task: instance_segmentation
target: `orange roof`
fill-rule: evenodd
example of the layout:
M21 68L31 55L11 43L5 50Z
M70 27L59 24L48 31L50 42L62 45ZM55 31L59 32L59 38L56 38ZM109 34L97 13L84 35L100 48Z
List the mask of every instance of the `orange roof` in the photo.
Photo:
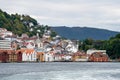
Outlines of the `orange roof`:
M34 51L34 49L25 49L24 53L25 52L27 54L32 54Z
M25 51L26 54L30 54L34 52L34 49L20 49L20 50L23 54ZM18 50L18 52L19 52L19 51Z

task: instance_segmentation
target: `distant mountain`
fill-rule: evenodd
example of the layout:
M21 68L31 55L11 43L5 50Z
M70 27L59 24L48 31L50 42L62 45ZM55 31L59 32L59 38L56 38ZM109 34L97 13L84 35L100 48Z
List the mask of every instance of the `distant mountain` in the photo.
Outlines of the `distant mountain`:
M95 28L83 27L69 27L63 26L59 26L57 27L51 27L52 29L53 30L61 36L66 38L73 39L84 40L82 39L91 38L97 40L107 40L111 37L113 37L117 34L120 32L117 32L108 30Z

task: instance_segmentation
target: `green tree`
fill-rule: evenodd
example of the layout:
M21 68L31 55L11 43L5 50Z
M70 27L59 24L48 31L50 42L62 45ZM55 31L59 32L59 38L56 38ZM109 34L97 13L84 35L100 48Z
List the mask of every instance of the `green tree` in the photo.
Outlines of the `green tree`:
M120 34L119 34L114 37L110 38L110 40L109 40L105 43L103 48L107 50L107 54L109 55L111 59L116 59L120 58Z

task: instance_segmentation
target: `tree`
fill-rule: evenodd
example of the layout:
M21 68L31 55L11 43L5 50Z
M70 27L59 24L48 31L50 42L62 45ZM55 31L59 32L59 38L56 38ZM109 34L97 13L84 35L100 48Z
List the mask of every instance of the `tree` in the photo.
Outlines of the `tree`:
M55 37L57 35L56 32L52 31L51 36L51 37Z
M107 51L108 56L109 55L111 59L116 59L120 58L120 34L116 35L116 36L109 39L104 45L104 49L108 50Z

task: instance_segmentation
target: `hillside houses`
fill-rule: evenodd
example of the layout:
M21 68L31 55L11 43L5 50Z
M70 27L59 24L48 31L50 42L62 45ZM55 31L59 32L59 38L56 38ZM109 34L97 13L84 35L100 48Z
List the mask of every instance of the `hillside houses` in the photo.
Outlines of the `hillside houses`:
M6 31L8 30L4 28L0 28L0 36L1 38L5 38L7 36L12 36L14 34L10 31Z
M51 39L50 36L50 31L44 31L46 32L41 39L38 34L32 37L30 37L26 34L21 34L23 35L19 37L14 35L15 34L9 35L9 39L7 39L8 35L0 33L1 40L0 41L0 62L50 62L67 61L95 61L107 61L109 60L105 50L88 50L87 52L79 51L78 49L78 45L79 45L77 40L71 40L65 39L67 40L61 39L61 37L57 35L57 36ZM7 30L3 28L4 29L0 28L0 31L3 32L7 32ZM15 39L12 39L13 38Z

